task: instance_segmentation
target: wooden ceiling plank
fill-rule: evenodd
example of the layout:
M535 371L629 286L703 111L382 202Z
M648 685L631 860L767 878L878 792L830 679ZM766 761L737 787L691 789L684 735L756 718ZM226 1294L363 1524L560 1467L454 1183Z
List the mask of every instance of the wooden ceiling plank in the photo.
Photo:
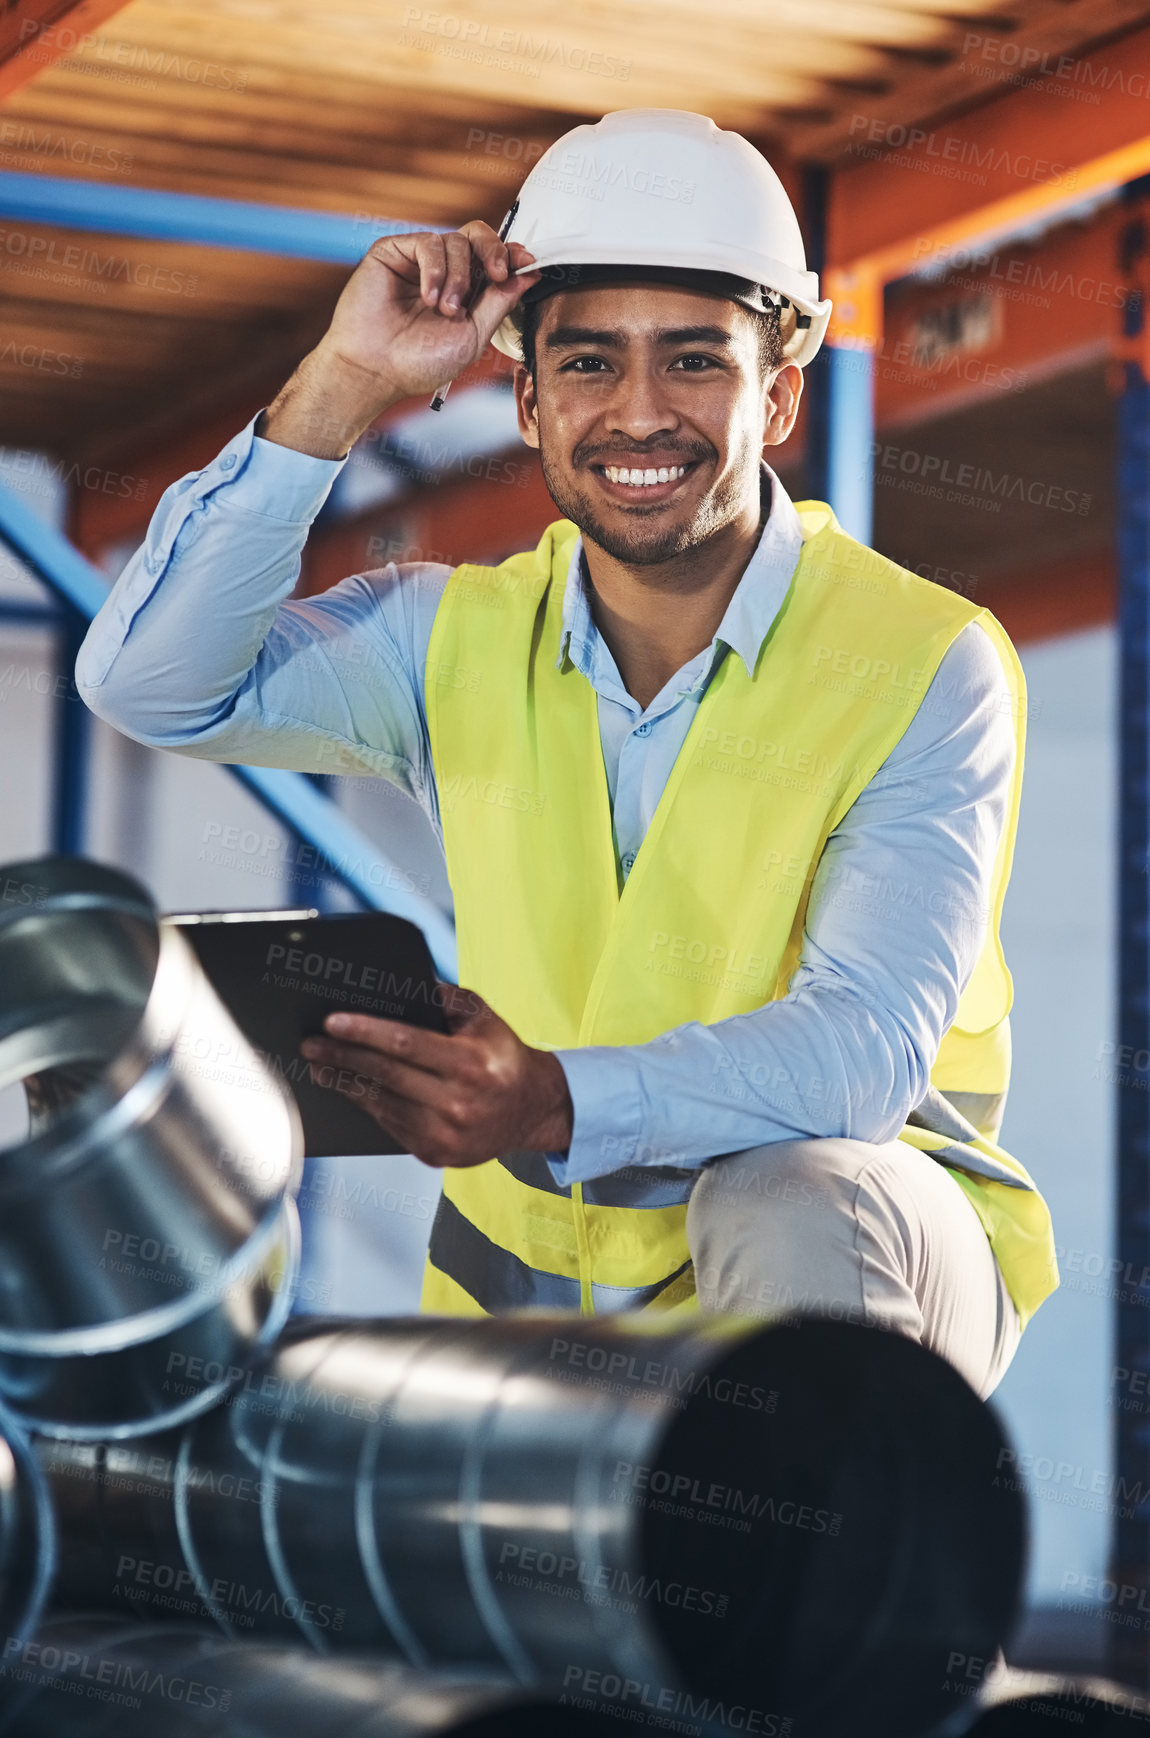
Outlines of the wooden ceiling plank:
M463 128L475 124L475 94L445 95L431 110L421 89L386 80L330 74L320 66L273 68L255 67L243 91L213 88L173 75L121 93L93 75L100 70L98 64L69 60L14 96L6 107L17 114L33 108L43 91L49 100L66 99L69 105L84 101L87 92L102 93L130 125L133 113L151 94L153 110L173 101L212 114L279 101L299 129L299 102L311 101L312 125L321 132L379 133L402 126L402 137L414 144L433 142L445 125L453 120ZM484 123L521 132L532 127L542 135L552 134L565 124L568 111L489 99L484 102Z
M303 136L287 123L205 124L204 116L172 117L164 128L161 110L150 111L150 126L138 125L131 133L112 123L121 118L102 105L93 105L87 115L73 115L74 125L64 125L44 103L38 118L0 119L0 157L19 151L30 159L40 158L46 172L107 181L155 185L147 171L158 164L180 170L189 144L201 147L226 175L257 155L331 183L333 172L369 175L385 172L414 189L427 180L463 189L492 167L492 160L465 149L466 135L435 150L429 147L405 148L401 141L381 134L376 138L339 135ZM526 160L540 156L548 141L536 140ZM510 177L524 172L513 160L503 163ZM525 147L516 147L521 161Z
M692 54L737 63L745 51L766 65L809 75L820 70L849 72L885 46L930 46L955 38L957 27L945 19L926 16L871 33L862 23L843 28L854 15L852 7L834 6L835 25L805 18L803 0L788 0L782 9L773 3L768 22L759 10L719 6L724 28L700 41L696 7L671 8L661 21L658 36L652 39L644 6L605 9L595 28L596 40L604 43L605 51L632 56L686 44ZM325 60L313 52L304 60L293 53L287 60L238 65L223 61L208 88L211 92L242 99L251 94L254 83L324 68ZM165 56L203 65L202 33L193 26L182 40L171 37L169 20L161 34L124 40L126 65L158 66L155 76L169 83L188 82L162 72ZM68 70L99 69L111 50L102 44L69 58ZM530 34L533 12L529 6L515 11L511 28ZM225 37L220 51L231 46Z
M223 136L258 144L275 132L313 156L352 155L367 141L378 141L398 151L427 152L443 149L443 140L453 126L462 142L476 125L475 103L465 106L457 116L445 112L417 127L413 116L394 100L399 93L391 86L364 90L354 103L332 83L299 77L284 83L282 89L248 90L242 97L198 91L174 80L159 93L134 93L130 104L77 73L58 71L22 91L4 106L4 118L50 126L97 127L130 137L179 125L184 138ZM568 124L568 116L539 116L521 110L483 116L486 125L527 142L547 143ZM317 102L324 116L301 137L298 112L303 101Z
M469 60L434 52L435 37L428 44L412 43L402 28L398 7L389 29L382 29L378 13L371 29L354 38L336 32L339 14L332 11L318 36L314 28L294 34L291 26L269 33L265 24L232 19L219 48L220 58L234 64L255 59L264 65L293 67L319 65L332 74L363 78L365 71L394 82L398 79L428 89L474 90L478 81L490 92L518 92L527 78L547 72L549 98L560 108L582 107L625 81L628 107L635 87L650 83L657 70L645 57L654 46L648 20L627 39L617 24L608 34L598 33L592 43L559 35L552 43L541 31L538 5L526 4L519 15L521 23L507 26L534 45L544 44L543 53L518 57L524 71L505 71L499 66L478 68ZM164 39L175 53L203 58L205 33L202 15L164 14ZM757 68L766 101L775 93L790 101L817 82L815 71L799 76L773 72L768 52L765 66ZM631 61L626 81L582 71L583 60L590 54ZM130 27L133 17L146 16L148 0L139 0L122 21ZM694 67L676 68L677 82L689 89ZM714 38L711 30L693 46L705 54ZM725 60L725 74L744 77L744 69ZM495 31L504 26L479 13L479 21ZM561 64L578 58L578 66ZM514 57L503 57L514 67Z
M776 44L793 42L805 48L800 64L808 68L819 63L826 42L881 47L928 47L954 36L956 25L943 13L920 8L905 10L844 0L772 0L768 12L758 0L723 0L712 9L716 26L721 19L723 34L739 26L754 25L765 52L773 51ZM627 12L632 12L636 28L646 21L645 9L639 4L620 13L614 5L599 8L600 19L609 19L625 29L631 21ZM690 22L698 19L697 0L665 0L660 12ZM660 37L665 27L661 16Z

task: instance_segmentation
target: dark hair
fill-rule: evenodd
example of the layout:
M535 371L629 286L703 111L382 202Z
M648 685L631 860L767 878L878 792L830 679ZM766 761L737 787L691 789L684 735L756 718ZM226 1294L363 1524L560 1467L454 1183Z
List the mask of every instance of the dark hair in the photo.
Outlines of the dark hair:
M760 370L763 376L780 366L784 360L780 327L780 309L771 306L762 312L747 307L746 312L756 323ZM524 361L534 381L536 377L536 338L542 309L547 298L540 297L524 302L517 311Z

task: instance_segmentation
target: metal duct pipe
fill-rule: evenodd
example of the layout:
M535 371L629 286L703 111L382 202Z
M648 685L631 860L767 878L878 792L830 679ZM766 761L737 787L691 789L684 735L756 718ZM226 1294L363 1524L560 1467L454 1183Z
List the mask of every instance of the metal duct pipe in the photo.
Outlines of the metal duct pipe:
M45 1480L38 1463L17 1421L0 1411L0 1635L18 1642L24 1639L40 1620L53 1578L56 1561L55 1527Z
M37 1430L72 1438L126 1437L192 1416L212 1406L285 1321L298 1260L298 1223L292 1198L300 1173L302 1145L297 1111L285 1087L264 1068L219 1003L182 936L159 920L146 891L120 872L78 859L51 858L0 868L0 1089L23 1080L32 1116L27 1139L0 1150L0 1395Z
M229 1403L175 1437L102 1450L43 1445L65 1543L61 1599L74 1608L116 1601L143 1615L209 1610L235 1634L299 1632L331 1654L349 1642L415 1664L498 1671L643 1719L648 1711L752 1709L760 1731L833 1738L850 1729L913 1738L968 1702L969 1687L947 1679L951 1654L991 1660L1011 1628L1022 1571L1024 1510L996 1418L947 1364L902 1337L814 1319L777 1325L695 1318L694 1323L528 1314L473 1321L419 1319L292 1329L267 1365L250 1373Z
M567 1738L582 1733L594 1738L633 1731L605 1713L582 1711L501 1681L427 1675L406 1667L348 1658L333 1662L281 1646L231 1643L211 1632L110 1623L106 1620L51 1623L28 1644L7 1643L0 1666L0 1738L237 1738L447 1738Z

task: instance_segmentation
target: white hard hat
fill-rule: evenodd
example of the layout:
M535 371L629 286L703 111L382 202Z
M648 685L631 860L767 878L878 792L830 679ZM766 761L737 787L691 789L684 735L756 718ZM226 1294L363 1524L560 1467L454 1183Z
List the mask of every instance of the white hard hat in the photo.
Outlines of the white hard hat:
M784 187L766 159L740 134L720 129L708 117L676 109L630 109L609 113L597 123L580 125L559 138L531 169L500 233L526 247L536 258L531 270L580 266L629 266L707 272L744 280L744 289L770 292L762 300L779 304L784 356L801 365L809 364L822 344L831 310L831 301L819 300L818 274L808 271L799 223ZM499 327L491 340L503 353L522 361L519 328L522 316L517 308Z

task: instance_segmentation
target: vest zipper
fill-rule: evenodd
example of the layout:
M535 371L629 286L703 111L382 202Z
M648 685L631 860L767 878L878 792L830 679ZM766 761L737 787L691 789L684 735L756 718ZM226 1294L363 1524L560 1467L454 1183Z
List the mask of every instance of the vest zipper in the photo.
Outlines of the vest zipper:
M591 1259L582 1184L576 1183L571 1186L571 1197L579 1265L580 1295L580 1310L582 1315L589 1316L594 1314L591 1274Z

